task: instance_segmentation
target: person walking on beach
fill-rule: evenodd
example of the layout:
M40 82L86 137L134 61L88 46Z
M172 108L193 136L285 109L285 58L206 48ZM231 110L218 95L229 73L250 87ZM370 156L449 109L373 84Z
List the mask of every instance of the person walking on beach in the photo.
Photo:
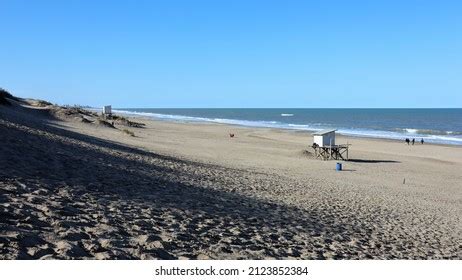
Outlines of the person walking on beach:
M421 142L422 146L424 143L424 139L422 138L420 142Z
M412 145L416 144L415 143L415 138L413 138L412 141Z
M406 138L405 141L409 146L410 142L409 138Z

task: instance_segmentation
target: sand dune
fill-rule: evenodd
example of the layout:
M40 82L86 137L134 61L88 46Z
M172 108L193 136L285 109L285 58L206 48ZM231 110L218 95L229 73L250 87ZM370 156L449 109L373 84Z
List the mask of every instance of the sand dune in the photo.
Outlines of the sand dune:
M333 162L318 161L303 153L312 139L308 134L274 130L242 128L221 125L187 124L137 120L146 124L146 128L132 128L135 138L123 133L124 126L116 124L114 129L51 113L48 108L17 105L0 107L0 259L265 259L269 258L324 259L417 259L462 258L462 180L460 171L462 166L462 148L433 145L410 147L391 141L339 138L353 144L352 161L345 164L346 172L334 172ZM232 139L227 136L230 130L237 135Z

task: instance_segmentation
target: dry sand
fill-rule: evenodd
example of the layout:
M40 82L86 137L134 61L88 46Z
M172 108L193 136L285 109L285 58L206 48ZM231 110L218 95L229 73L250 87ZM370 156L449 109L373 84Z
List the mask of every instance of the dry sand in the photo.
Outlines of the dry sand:
M136 119L146 124L146 128L128 128L136 137L123 133L124 125L116 123L114 127L93 123L49 109L16 104L12 106L0 106L0 259L70 259L199 259L203 258L224 259L287 259L417 259L462 258L462 147L422 144L411 146L392 141L339 137L338 143L351 143L350 161L344 163L345 172L335 172L335 161L315 160L303 150L310 150L312 139L309 133L279 130L247 128L208 124L177 123ZM228 136L229 132L235 133L235 139Z

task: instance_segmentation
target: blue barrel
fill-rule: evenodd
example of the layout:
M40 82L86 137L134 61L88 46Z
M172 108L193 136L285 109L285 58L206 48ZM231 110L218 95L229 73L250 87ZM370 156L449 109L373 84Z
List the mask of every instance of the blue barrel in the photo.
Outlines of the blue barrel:
M341 163L337 163L336 166L336 171L341 171L342 169L342 164Z

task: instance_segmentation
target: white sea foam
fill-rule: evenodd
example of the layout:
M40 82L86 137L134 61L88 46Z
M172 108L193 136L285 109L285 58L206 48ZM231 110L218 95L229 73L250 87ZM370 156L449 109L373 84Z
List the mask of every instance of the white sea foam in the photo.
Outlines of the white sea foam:
M195 117L180 115L175 115L154 113L122 110L114 110L112 111L120 114L138 116L166 120L184 122L202 122L228 124L251 127L257 127L274 128L295 130L308 131L315 131L324 129L333 128L322 124L294 124L275 121L255 121L220 118L213 118ZM453 135L451 131L441 134L435 131L410 128L404 129L397 129L393 131L378 130L354 128L339 128L338 133L351 136L401 140L407 137L418 140L423 139L427 142L458 145L462 145L462 135Z
M403 130L411 134L417 134L418 130L418 129L407 128Z

